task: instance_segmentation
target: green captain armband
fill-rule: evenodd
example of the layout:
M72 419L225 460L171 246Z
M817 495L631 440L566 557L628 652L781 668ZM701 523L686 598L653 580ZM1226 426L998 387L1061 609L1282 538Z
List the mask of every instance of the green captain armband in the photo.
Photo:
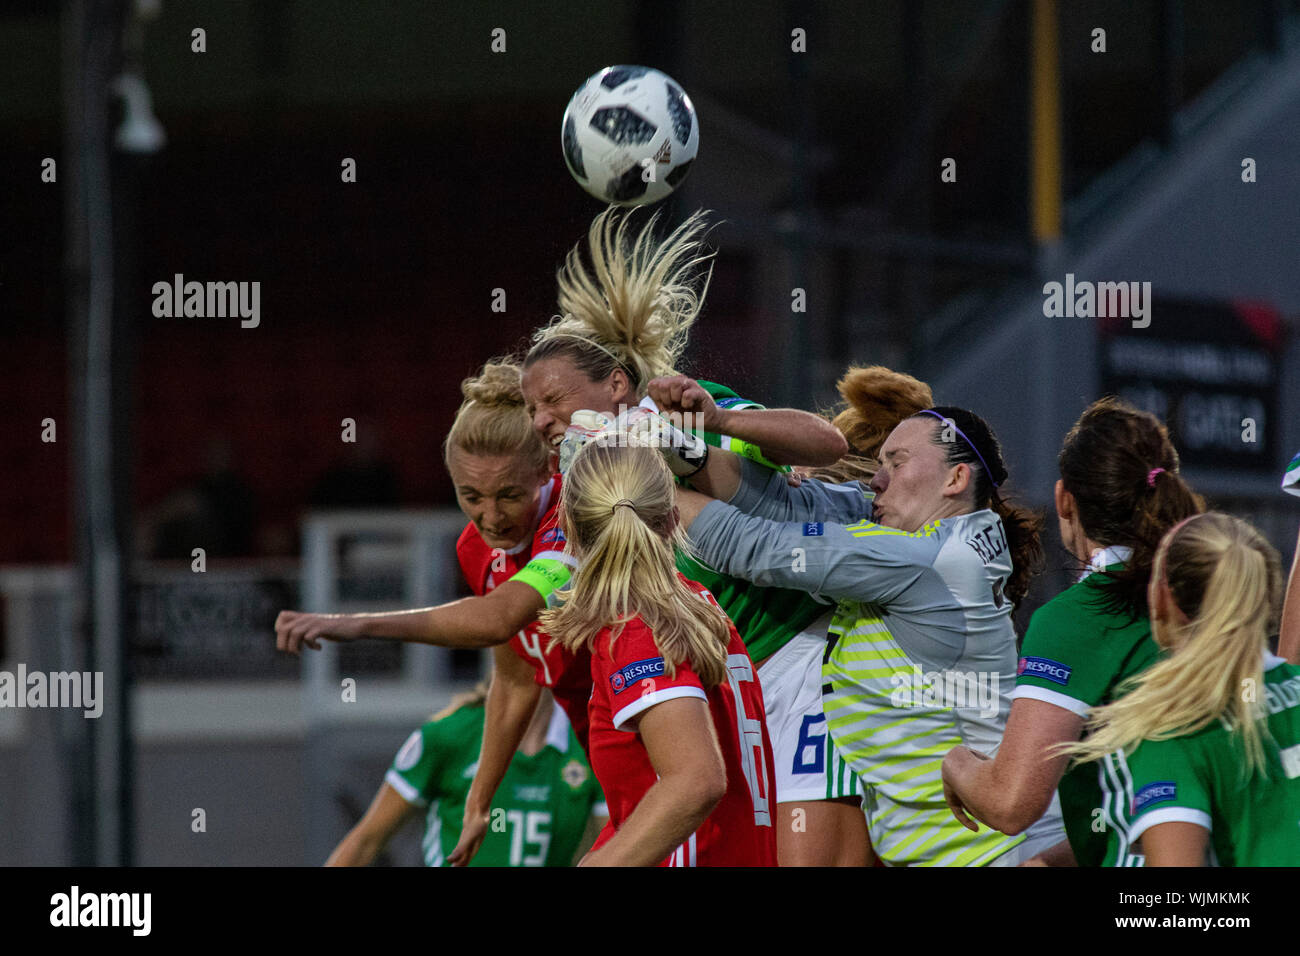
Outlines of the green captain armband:
M786 473L792 469L787 465L779 465L766 458L757 444L728 435L722 435L710 432L695 432L704 439L705 443L748 459L775 471Z
M557 592L567 588L572 576L572 567L564 561L556 558L534 558L508 580L526 584L536 589L548 606L552 606Z
M790 466L776 464L764 457L758 445L754 443L746 441L730 436L719 436L721 448L774 470L783 473L791 471Z

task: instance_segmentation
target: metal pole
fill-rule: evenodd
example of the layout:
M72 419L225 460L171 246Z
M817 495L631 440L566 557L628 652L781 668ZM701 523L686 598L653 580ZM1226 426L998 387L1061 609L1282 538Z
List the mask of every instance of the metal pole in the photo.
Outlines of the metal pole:
M123 623L124 585L115 492L114 395L113 254L108 111L109 86L118 62L123 7L119 0L67 0L64 10L66 72L65 103L67 158L67 256L74 426L75 500L79 562L86 600L82 618L82 629L88 628L89 667L104 674L104 706L101 718L89 722L93 788L87 796L91 817L79 834L78 856L100 865L129 865L132 852L125 837L132 814L131 788L124 779L122 762L129 752L128 698Z

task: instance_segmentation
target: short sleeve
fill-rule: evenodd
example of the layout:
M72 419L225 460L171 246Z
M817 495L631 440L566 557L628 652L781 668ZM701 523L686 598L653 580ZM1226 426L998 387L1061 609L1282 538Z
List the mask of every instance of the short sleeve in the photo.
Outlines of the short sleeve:
M1031 698L1053 704L1086 718L1092 708L1104 702L1120 670L1120 662L1107 653L1094 616L1078 601L1063 602L1058 599L1040 608L1032 617L1023 642L1012 699Z
M436 782L441 769L442 747L437 722L429 722L411 734L398 752L385 776L385 782L394 788L408 803L420 807L426 806L436 787Z
M701 681L686 661L677 665L672 676L668 675L666 661L655 644L650 630L640 619L628 623L614 640L593 657L593 675L601 693L607 697L614 729L634 732L636 728L625 726L628 722L657 704L676 698L693 697L707 700L707 695Z
M1134 842L1148 829L1161 823L1186 822L1211 830L1211 803L1207 787L1198 769L1192 742L1187 737L1160 741L1143 741L1131 756L1125 757L1131 781L1129 828L1129 839Z

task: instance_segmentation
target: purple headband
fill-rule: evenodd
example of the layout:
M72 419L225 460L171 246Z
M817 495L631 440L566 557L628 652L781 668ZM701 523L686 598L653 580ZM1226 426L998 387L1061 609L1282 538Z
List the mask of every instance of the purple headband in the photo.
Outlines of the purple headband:
M928 414L934 416L946 425L950 425L974 452L984 468L993 487L998 488L999 482L994 480L993 474L976 446L952 420L931 409L922 410L917 414Z

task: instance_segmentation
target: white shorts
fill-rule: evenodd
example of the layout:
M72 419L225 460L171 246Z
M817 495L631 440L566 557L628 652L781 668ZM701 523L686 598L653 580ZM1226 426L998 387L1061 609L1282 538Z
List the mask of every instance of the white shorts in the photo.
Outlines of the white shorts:
M785 803L861 796L861 788L856 775L839 757L827 732L822 702L822 661L833 611L829 611L762 663L758 673L762 689L768 730L774 751L776 803Z

